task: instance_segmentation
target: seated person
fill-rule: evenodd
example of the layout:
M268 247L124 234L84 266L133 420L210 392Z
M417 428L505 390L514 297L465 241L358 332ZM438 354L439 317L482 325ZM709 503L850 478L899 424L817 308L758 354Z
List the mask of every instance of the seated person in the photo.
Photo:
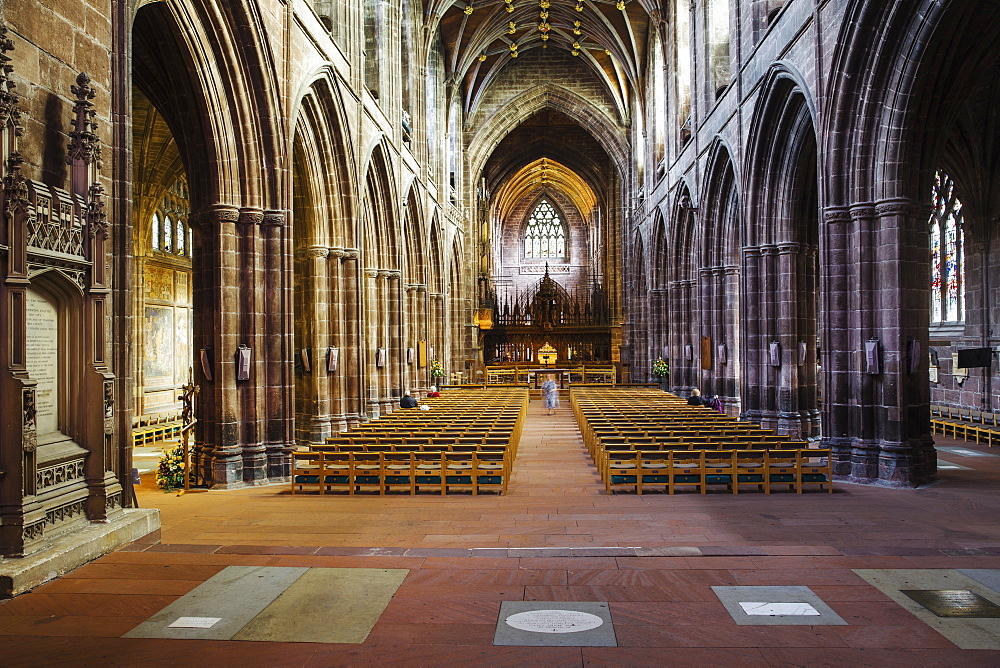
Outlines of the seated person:
M705 402L702 397L699 389L695 388L696 389L692 389L691 395L687 401L687 405L692 406L703 406Z
M429 389L428 393L425 395L429 398L434 397L439 397L441 396L439 392L438 391L436 386L431 386Z
M417 407L417 400L410 395L410 390L406 390L405 394L400 400L400 408L413 408Z

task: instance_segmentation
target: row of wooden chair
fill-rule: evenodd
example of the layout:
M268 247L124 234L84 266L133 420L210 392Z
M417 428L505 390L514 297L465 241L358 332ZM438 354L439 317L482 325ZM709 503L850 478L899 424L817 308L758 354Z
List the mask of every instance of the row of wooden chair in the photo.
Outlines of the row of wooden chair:
M824 484L832 493L832 469L828 451L811 449L809 442L792 440L788 437L699 407L689 406L680 398L655 390L639 389L588 388L571 392L571 403L586 444L609 494L616 487L630 487L640 493L643 483L664 484L668 493L685 486L694 486L704 493L709 484L725 484L734 493L738 493L741 485L754 484L769 494L773 483L788 482L801 493L803 485ZM794 466L807 467L804 473L784 470L789 458L800 457Z
M946 436L967 441L974 439L977 445L984 442L991 447L995 441L1000 441L1000 416L996 413L971 409L931 404L931 419L932 433Z
M183 424L179 419L174 421L146 424L132 428L133 447L138 447L148 445L159 442L179 438Z
M742 488L752 487L769 495L774 488L786 488L802 495L804 487L815 486L833 493L830 451L826 449L792 450L657 451L607 451L605 486L609 496L615 489L626 488L640 495L651 489L661 489L671 495L678 490L691 488L704 495L712 486L724 486L730 493L739 494Z
M494 491L505 495L510 472L510 465L503 452L379 452L375 453L298 451L292 454L292 494L314 491L320 495L341 491L349 495L366 492L382 495L395 492L408 492L411 496L427 490L443 495L460 491L467 491L476 496L482 491Z
M399 410L356 428L326 439L326 444L311 444L308 451L294 453L292 484L293 492L312 489L322 494L338 490L353 494L357 491L376 491L380 494L405 489L412 494L429 489L441 494L457 491L495 490L504 494L527 408L528 392L521 388L489 388L451 393L444 397L425 399L430 411Z

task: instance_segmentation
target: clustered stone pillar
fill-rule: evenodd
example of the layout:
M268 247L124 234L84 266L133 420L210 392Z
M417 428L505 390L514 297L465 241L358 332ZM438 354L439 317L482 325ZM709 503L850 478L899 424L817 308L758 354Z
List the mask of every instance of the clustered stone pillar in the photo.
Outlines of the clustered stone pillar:
M926 212L909 200L893 199L874 204L860 203L850 207L829 207L824 213L822 279L824 304L825 388L824 417L827 430L823 440L833 451L835 474L863 482L875 482L889 486L911 486L934 475L936 465L929 425L929 390L925 379L929 313L927 301L928 280ZM874 350L869 364L867 348Z
M695 352L694 332L691 309L693 305L691 296L695 286L694 280L680 280L669 283L671 323L671 349L673 357L670 362L671 370L671 391L683 395L698 383L694 366Z
M743 247L742 266L742 300L745 349L742 361L743 371L745 380L741 418L758 423L762 417L762 396L761 379L766 373L767 347L762 329L764 298L759 281L763 256L761 247Z
M731 265L721 268L721 323L720 339L716 345L722 344L726 345L726 362L719 367L720 385L717 389L723 402L727 415L738 416L742 411L742 403L739 382L737 375L740 340L736 324L740 308L739 284L740 278L739 267Z
M341 265L341 282L340 291L342 296L344 332L343 343L341 350L342 380L344 391L342 395L345 419L351 428L358 426L365 417L366 409L364 402L363 386L366 361L365 351L361 343L362 332L360 318L361 314L362 280L359 264L359 251L355 249L344 249Z
M328 309L328 335L331 348L330 354L335 356L336 363L334 369L328 376L330 422L331 432L345 431L348 427L348 416L350 412L345 400L346 395L344 367L346 363L345 352L345 341L347 326L346 304L347 294L343 286L343 265L347 252L341 248L330 248L328 256L327 268L329 289L327 293Z
M379 273L377 269L364 269L364 290L366 309L366 333L363 353L367 359L362 360L366 370L367 385L366 390L367 402L366 411L369 419L377 419L381 414L379 373L376 356L379 343L378 284L378 277Z
M200 472L215 486L226 487L242 481L243 477L239 422L239 398L236 390L234 354L238 346L239 262L236 227L240 212L235 208L219 205L191 218L198 222L194 229L199 250L193 260L194 347L197 352L196 382L201 388L197 405L198 419L196 434Z
M329 257L332 251L324 246L309 246L298 250L300 258L305 261L303 287L308 295L300 325L302 336L301 344L312 352L311 369L303 371L304 379L303 388L305 396L298 399L301 409L301 422L298 426L298 439L312 443L322 443L332 432L330 409L333 394L329 375L327 371L327 352L332 338L330 327L339 325L329 301L330 267Z

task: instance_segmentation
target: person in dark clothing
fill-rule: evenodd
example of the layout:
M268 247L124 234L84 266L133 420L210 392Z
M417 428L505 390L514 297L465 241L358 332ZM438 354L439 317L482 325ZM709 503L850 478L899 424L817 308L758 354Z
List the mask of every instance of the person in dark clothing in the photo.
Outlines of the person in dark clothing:
M417 400L410 395L410 391L408 389L400 401L400 408L414 408L418 406Z
M696 388L692 390L691 395L687 401L687 405L692 406L703 406L705 402L701 395L700 391Z

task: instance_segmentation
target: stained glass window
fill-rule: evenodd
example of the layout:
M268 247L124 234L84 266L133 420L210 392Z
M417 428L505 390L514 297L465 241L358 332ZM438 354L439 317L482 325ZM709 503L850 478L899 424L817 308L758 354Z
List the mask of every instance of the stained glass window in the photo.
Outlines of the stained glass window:
M163 239L163 245L162 249L166 252L173 252L172 243L173 222L170 217L166 216L164 221L163 232L164 230Z
M965 294L964 241L962 203L958 198L953 180L944 172L936 172L932 196L933 209L929 223L931 264L931 297L930 308L931 322L959 322L964 320Z
M152 220L151 245L154 250L160 250L160 220L158 214L154 212Z
M176 227L176 235L175 239L176 253L179 255L185 255L185 229L184 222L178 219Z
M564 258L566 254L566 234L564 225L552 205L546 200L542 200L530 217L524 237L524 258Z

